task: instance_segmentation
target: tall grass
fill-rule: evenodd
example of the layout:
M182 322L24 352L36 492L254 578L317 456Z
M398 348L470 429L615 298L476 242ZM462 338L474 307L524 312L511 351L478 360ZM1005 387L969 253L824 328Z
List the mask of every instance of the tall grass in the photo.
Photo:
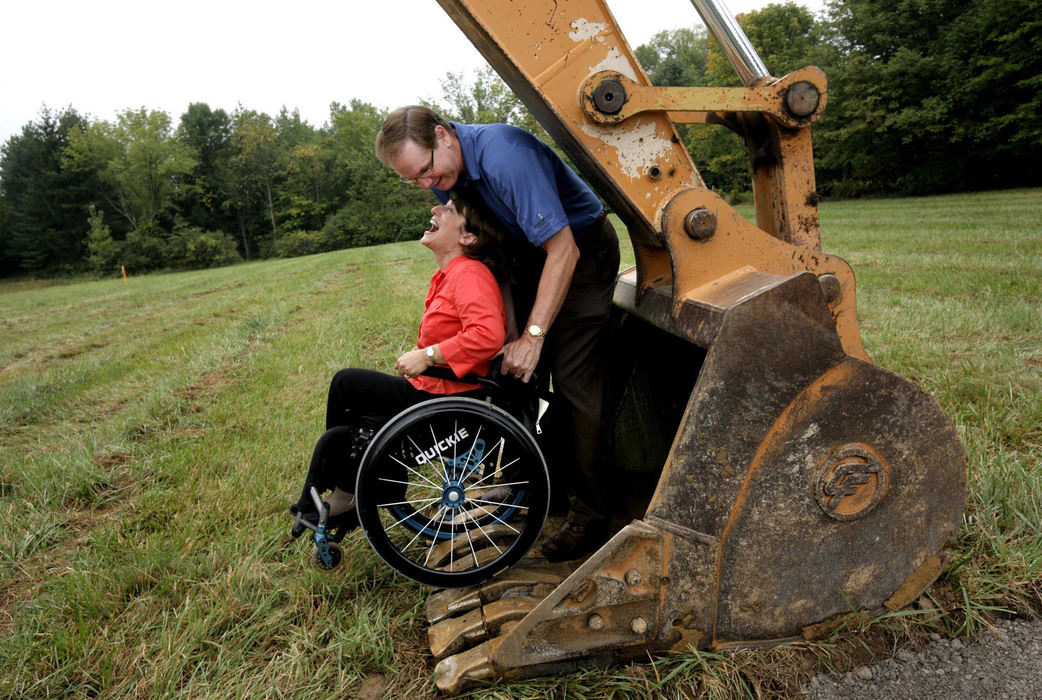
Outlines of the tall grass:
M329 576L302 565L307 546L289 539L286 511L322 426L326 385L334 371L348 365L389 369L400 351L412 345L432 262L421 245L403 243L207 271L55 285L0 285L0 659L0 697L352 697L360 693L423 697L432 693L423 616L424 592L380 564L358 535L345 540L346 567ZM970 501L964 525L930 605L878 622L854 625L822 643L724 655L689 653L647 664L474 690L474 697L721 697L788 692L784 674L798 680L816 668L839 667L881 627L910 639L924 629L970 634L1002 611L1034 615L1042 611L1042 470L1042 190L1025 190L938 198L826 203L821 207L824 248L847 259L857 273L863 338L875 361L920 383L939 400L955 423L969 456Z

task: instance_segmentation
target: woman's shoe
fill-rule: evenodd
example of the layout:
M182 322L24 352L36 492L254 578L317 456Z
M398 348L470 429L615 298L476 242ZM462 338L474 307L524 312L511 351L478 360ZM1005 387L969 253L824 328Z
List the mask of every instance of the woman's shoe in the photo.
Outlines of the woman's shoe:
M326 530L328 539L334 542L339 542L349 533L358 527L359 523L356 508L351 508L340 514L327 516L326 523ZM313 529L318 526L319 518L318 511L313 508L302 510L298 504L293 504L288 508L295 519L291 534L294 538L298 537L307 529ZM302 524L301 520L307 523L312 527Z

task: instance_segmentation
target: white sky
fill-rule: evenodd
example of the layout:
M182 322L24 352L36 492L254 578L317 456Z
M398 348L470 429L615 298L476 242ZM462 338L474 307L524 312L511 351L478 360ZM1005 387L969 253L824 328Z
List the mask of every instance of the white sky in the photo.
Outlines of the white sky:
M144 0L12 0L0 9L3 38L0 42L0 145L37 118L43 105L57 111L68 106L93 119L114 120L118 112L142 107L169 113L175 126L191 101L232 112L239 105L275 116L283 106L299 109L302 118L318 128L328 120L330 103L360 99L383 109L441 97L441 76L450 71L470 75L485 62L435 0L301 0L277 3L266 0L181 0L176 3L155 3ZM636 47L660 31L701 23L690 0L607 0L631 46ZM735 15L765 6L769 0L723 0ZM796 0L818 13L825 0Z

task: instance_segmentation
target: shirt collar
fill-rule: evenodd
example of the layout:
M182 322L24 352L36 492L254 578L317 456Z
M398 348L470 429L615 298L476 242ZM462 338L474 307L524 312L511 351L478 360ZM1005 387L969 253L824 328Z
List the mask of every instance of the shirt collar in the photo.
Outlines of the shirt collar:
M466 167L466 171L463 177L468 181L472 181L480 179L475 166L476 161L473 126L450 121L449 123L454 127L457 138L460 144L463 160Z
M450 270L466 257L466 256L462 254L449 261L449 262L444 269L436 267L431 279L432 284L438 284L445 278Z

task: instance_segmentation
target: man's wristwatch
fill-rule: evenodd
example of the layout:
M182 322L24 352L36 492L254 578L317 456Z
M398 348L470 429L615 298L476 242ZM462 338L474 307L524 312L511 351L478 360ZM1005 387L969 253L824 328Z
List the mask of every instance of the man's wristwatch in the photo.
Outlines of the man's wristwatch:
M426 357L429 359L432 365L436 364L435 359L435 355L434 346L432 345L426 348L425 353Z
M534 337L542 337L546 335L546 331L545 331L539 326L535 324L530 324L526 330L528 334Z

